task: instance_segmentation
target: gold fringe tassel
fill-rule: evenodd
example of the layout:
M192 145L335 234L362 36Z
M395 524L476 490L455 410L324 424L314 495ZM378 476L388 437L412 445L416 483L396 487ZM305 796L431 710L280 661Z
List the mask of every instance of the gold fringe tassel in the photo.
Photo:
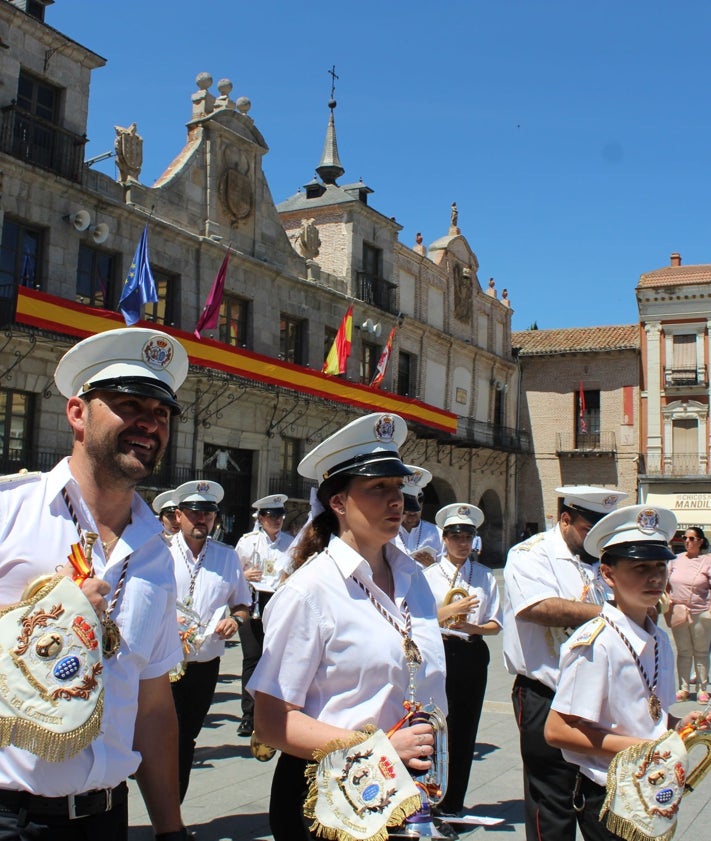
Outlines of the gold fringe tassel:
M610 831L626 841L670 841L676 831L676 820L672 825L670 829L662 835L653 837L648 835L632 823L629 819L623 818L611 811L611 805L617 791L617 771L620 760L621 754L625 754L624 760L637 762L651 750L649 743L641 743L638 745L634 745L622 752L616 754L611 761L608 771L608 779L605 799L599 815L599 820L603 822Z
M104 693L102 689L94 711L88 720L71 732L63 733L53 733L33 722L16 718L0 717L0 747L14 746L28 751L48 762L59 763L72 757L90 745L100 733L104 706Z
M356 731L350 739L335 739L313 752L314 762L306 764L305 775L308 788L303 808L304 816L313 822L309 828L310 832L329 841L354 841L354 836L345 830L322 825L314 815L318 792L316 777L319 763L330 753L336 750L349 749L365 741L373 735L377 729L374 725L366 725L362 730ZM387 841L389 836L387 827L398 827L411 815L421 808L421 800L419 794L407 799L391 814L386 824L373 835L359 841Z

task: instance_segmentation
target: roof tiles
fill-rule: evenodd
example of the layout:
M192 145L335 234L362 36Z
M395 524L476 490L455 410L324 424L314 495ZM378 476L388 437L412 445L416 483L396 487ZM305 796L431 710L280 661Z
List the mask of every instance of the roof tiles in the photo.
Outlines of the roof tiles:
M639 348L639 324L593 327L582 327L558 329L517 331L512 334L512 346L521 348L520 354L525 356L580 352L607 351Z

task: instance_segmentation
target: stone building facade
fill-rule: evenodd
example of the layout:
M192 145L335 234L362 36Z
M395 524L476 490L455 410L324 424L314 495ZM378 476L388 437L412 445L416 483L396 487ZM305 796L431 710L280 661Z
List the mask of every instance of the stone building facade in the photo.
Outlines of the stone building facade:
M150 260L160 302L146 306L143 323L173 332L186 346L192 367L180 396L186 410L175 424L170 451L145 496L195 477L209 477L225 485L225 537L233 541L250 523L250 501L269 492L287 492L294 510L306 509L309 488L297 476L296 465L307 449L359 414L380 410L402 413L411 429L403 454L410 462L425 464L436 476L427 491L427 514L456 499L480 504L488 518L483 532L489 560L499 562L514 532L514 484L519 455L529 444L516 428L515 362L510 351L510 307L480 289L477 259L452 217L446 235L427 247L409 248L398 240L400 225L368 204L370 189L363 184L337 186L342 170L336 148L333 108L318 176L300 193L275 207L261 164L268 147L250 113L252 103L228 81L199 73L194 93L186 92L187 138L183 149L152 187L141 183L142 139L139 125L116 126L117 180L94 170L83 161L91 72L106 61L46 24L44 0L0 0L0 37L7 48L0 52L0 157L2 176L0 203L0 317L5 337L0 345L0 471L47 468L70 449L71 441L52 376L58 358L78 337L124 325L116 311L122 285L141 234L148 224ZM353 351L343 378L320 374L326 351L350 303L354 308ZM227 249L231 252L218 328L192 334ZM393 352L380 389L369 385L386 339L396 325Z
M683 265L679 253L673 253L668 266L641 275L636 291L641 329L641 359L642 363L640 493L642 500L664 505L676 511L680 531L694 524L711 530L711 489L709 461L709 401L710 393L709 368L709 332L711 328L711 265Z
M628 504L637 503L637 489L639 406L639 325L621 326L520 331L514 333L512 339L519 361L520 427L529 431L533 442L534 455L521 459L521 469L517 479L518 523L520 533L533 533L554 526L558 515L558 498L554 489L560 485L586 484L621 489L629 494Z

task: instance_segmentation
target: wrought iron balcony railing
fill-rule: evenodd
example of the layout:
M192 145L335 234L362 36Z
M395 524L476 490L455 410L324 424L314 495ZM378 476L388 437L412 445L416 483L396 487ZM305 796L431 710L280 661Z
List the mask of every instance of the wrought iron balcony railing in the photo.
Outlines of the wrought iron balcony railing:
M80 182L82 177L84 150L87 138L73 133L57 125L26 112L13 103L0 109L0 150L14 157L48 170L73 181Z
M640 474L645 475L684 476L709 475L709 466L698 454L693 454L674 454L668 455L656 454L640 456Z
M363 272L357 272L357 297L361 300L391 314L397 314L396 293L396 285L384 279L374 275Z
M530 436L528 432L472 419L473 418L459 418L457 437L463 438L467 445L484 447L511 452L526 453L532 453L532 446Z
M588 433L562 432L557 433L556 455L606 455L616 453L617 449L615 433L610 431Z
M308 500L310 496L310 491L312 487L316 487L317 483L313 481L305 479L300 476L291 474L280 473L269 477L269 494L284 493L291 499L299 499Z
M665 369L665 386L669 388L701 386L705 388L708 384L708 379L705 365L697 367L681 368L674 367Z

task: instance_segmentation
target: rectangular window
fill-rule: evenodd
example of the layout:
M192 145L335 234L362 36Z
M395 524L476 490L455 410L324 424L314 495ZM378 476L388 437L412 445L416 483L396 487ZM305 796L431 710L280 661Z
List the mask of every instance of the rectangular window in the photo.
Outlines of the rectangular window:
M304 454L304 443L302 439L287 437L282 437L283 451L282 474L287 485L291 491L297 486L299 479L297 468Z
M325 361L337 336L337 330L326 326L324 334L324 348L323 357L324 361Z
M0 465L3 473L8 472L16 472L22 468L31 467L28 461L30 442L30 435L33 423L32 413L33 407L33 394L19 391L0 389Z
M54 127L58 124L61 90L20 70L17 98L17 115L14 128L14 147L13 152L16 156L45 168L54 169L56 132Z
M297 364L303 364L304 360L305 328L305 321L296 319L282 313L280 321L280 350L279 357L286 361Z
M231 345L244 348L249 347L248 329L249 325L249 301L235 296L225 295L220 308L219 323L219 341Z
M0 249L0 293L1 297L11 297L3 291L7 287L24 286L32 288L41 288L41 266L43 235L43 231L5 217L2 232L2 242Z
M59 106L61 90L45 81L33 76L21 69L18 82L17 106L31 115L36 116L51 123L57 123L59 114Z
M159 302L145 305L144 318L161 325L176 326L180 320L179 310L180 294L180 276L151 267Z
M380 278L382 271L382 250L364 242L363 245L363 269L366 275L376 278Z
M360 383L365 384L370 384L375 373L381 350L378 346L364 342L361 344L360 365Z
M596 449L600 447L600 390L583 390L581 399L581 392L577 389L574 402L576 429L576 449Z
M115 255L81 244L79 248L76 284L76 301L91 306L112 309L114 304L115 269L117 261Z
M416 375L417 361L416 357L412 354L400 351L398 359L397 394L414 398L416 395Z

